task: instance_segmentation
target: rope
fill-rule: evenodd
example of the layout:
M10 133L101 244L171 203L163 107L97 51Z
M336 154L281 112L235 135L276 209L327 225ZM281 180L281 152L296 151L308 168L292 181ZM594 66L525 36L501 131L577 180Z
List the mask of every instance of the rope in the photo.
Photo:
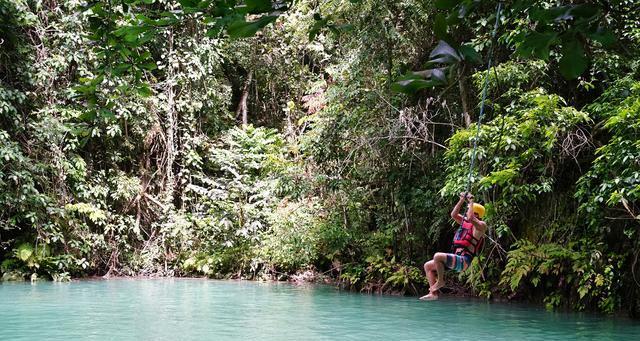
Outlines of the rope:
M480 107L480 111L478 119L476 133L474 138L472 154L469 170L465 193L469 193L472 181L473 170L477 156L477 147L484 110L491 66L492 58L495 47L495 39L500 17L502 3L498 2L496 17L491 39L492 43L489 51L486 72L484 82ZM486 233L485 232L485 237L505 252L497 242ZM460 225L460 229L463 227L464 217ZM465 212L465 216L469 208L468 206Z
M467 183L465 193L469 192L472 180L473 169L477 155L477 143L479 138L480 130L482 119L484 115L484 110L487 90L489 81L489 77L493 52L494 52L496 32L498 27L502 3L499 1L497 8L496 19L492 35L492 44L489 52L488 63L487 65L482 94L479 117L478 119L477 126L476 134L474 138L473 148Z

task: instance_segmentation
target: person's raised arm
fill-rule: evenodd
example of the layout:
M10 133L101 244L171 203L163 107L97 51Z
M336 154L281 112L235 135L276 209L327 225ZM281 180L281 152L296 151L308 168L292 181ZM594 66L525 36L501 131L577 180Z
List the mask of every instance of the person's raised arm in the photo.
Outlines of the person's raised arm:
M459 213L463 203L464 203L465 197L465 193L461 191L460 195L460 199L459 200L453 209L450 214L453 219L459 224L462 224L463 218L463 216Z
M468 208L466 213L467 221L471 222L474 226L477 229L484 232L486 229L486 223L482 221L475 217L473 209L474 201L474 196L470 193L466 196L468 204Z

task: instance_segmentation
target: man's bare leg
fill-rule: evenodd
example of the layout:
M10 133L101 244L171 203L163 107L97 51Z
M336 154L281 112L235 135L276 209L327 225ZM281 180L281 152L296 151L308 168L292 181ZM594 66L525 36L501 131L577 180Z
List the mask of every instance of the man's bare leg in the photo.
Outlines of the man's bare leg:
M430 286L430 291L433 292L443 287L445 283L444 278L444 270L445 272L444 266L446 261L447 255L439 252L434 255L433 261L435 265L437 273L437 279L434 285Z
M436 266L434 260L431 260L424 264L424 268L429 284L430 288L432 288L437 280L436 275ZM437 290L431 291L430 289L430 293L419 298L422 300L434 300L438 298L438 294Z

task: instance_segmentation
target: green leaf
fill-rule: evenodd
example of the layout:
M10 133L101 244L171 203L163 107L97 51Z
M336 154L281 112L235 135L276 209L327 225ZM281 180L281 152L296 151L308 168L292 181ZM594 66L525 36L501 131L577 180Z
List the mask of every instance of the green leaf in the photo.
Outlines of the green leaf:
M78 116L78 119L81 121L86 122L90 122L94 121L97 116L97 112L94 110L90 110L88 111L87 111Z
M138 46L140 46L146 43L151 40L155 37L155 32L153 31L147 31L138 39L135 41L135 45Z
M538 8L531 11L531 17L534 21L538 21L543 23L547 23L553 21L558 21L572 19L570 12L573 6L559 6L546 9L542 9Z
M460 57L456 51L449 44L442 40L438 44L431 53L429 57L430 59L429 63L443 63L450 64L461 61Z
M431 70L431 79L436 80L440 82L445 83L446 81L446 76L443 68L437 68Z
M434 4L437 9L445 10L449 10L455 7L461 1L459 0L435 0Z
M193 8L197 7L200 1L201 0L178 0L178 1L184 9L185 8Z
M141 67L147 70L153 70L157 69L157 66L155 62L149 62L140 65Z
M482 62L482 58L481 56L471 45L465 44L460 47L459 52L463 59L473 63L480 63Z
M578 18L589 19L589 21L599 14L601 11L600 7L590 4L581 4L573 7L570 12L572 16Z
M16 262L16 260L14 259L6 259L0 263L0 271L5 272L12 268Z
M336 25L335 27L339 32L343 32L352 31L354 30L354 26L351 24L339 24L341 25Z
M111 111L103 108L99 110L100 117L104 118L106 121L110 121L116 118L115 114Z
M439 40L444 40L447 36L447 22L445 16L441 13L437 13L434 22L434 32L437 38L441 39Z
M104 5L99 3L89 8L89 11L94 14L98 16L103 17L108 16L108 12L104 10L103 6Z
M142 26L123 26L113 31L113 34L118 37L124 37L125 41L130 42L135 41L140 34L147 30L147 28Z
M268 15L262 17L256 21L248 22L243 19L245 18L232 22L227 28L227 32L231 38L236 38L249 37L254 36L256 32L270 23L276 20L278 16L274 15Z
M272 10L272 4L270 0L245 0L245 4L247 5L247 9L249 10L249 13L253 13L256 14L268 12Z
M557 37L557 33L553 32L545 32L541 33L533 31L527 35L518 46L516 50L516 53L524 57L529 57L534 56L540 59L546 60L549 58L550 48L551 44L554 43Z
M131 64L123 63L117 65L112 69L112 73L117 76L121 75L127 71L131 68Z
M223 28L223 27L217 25L211 28L210 28L206 31L206 35L209 37L214 37L218 36L221 32Z
M614 44L617 40L616 36L613 33L613 32L607 29L600 27L599 27L593 32L588 34L589 38L600 43L605 47L608 47Z
M148 85L144 84L137 88L137 92L141 97L145 98L151 96L153 93L151 89Z
M440 84L440 82L434 80L414 79L408 79L406 80L401 80L396 82L391 85L391 89L396 92L399 92L408 94L412 94L422 89L434 87Z
M16 257L22 261L27 261L32 255L34 251L32 245L31 245L27 243L23 243L19 245L19 246L15 251Z
M168 26L173 25L179 22L179 20L175 15L175 14L170 12L166 12L161 14L162 17L155 20L154 19L152 23L151 24L158 26Z
M320 31L320 30L326 26L328 22L328 18L324 18L324 19L317 13L313 15L315 20L316 20L312 26L309 31L309 41L313 41ZM317 14L318 18L315 18Z
M560 72L566 79L575 79L587 69L588 61L585 55L584 50L580 42L576 40L572 40L565 44L562 50L562 57L559 62Z

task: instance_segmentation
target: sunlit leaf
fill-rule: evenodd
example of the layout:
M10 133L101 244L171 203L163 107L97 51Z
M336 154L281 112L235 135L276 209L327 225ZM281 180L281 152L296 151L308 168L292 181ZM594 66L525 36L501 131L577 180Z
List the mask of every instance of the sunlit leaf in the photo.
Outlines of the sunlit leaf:
M27 243L21 243L14 253L16 253L16 257L22 261L27 261L32 255L34 251L32 245Z
M143 84L137 88L137 93L142 97L148 97L152 95L153 93L153 92L149 86L145 84Z

